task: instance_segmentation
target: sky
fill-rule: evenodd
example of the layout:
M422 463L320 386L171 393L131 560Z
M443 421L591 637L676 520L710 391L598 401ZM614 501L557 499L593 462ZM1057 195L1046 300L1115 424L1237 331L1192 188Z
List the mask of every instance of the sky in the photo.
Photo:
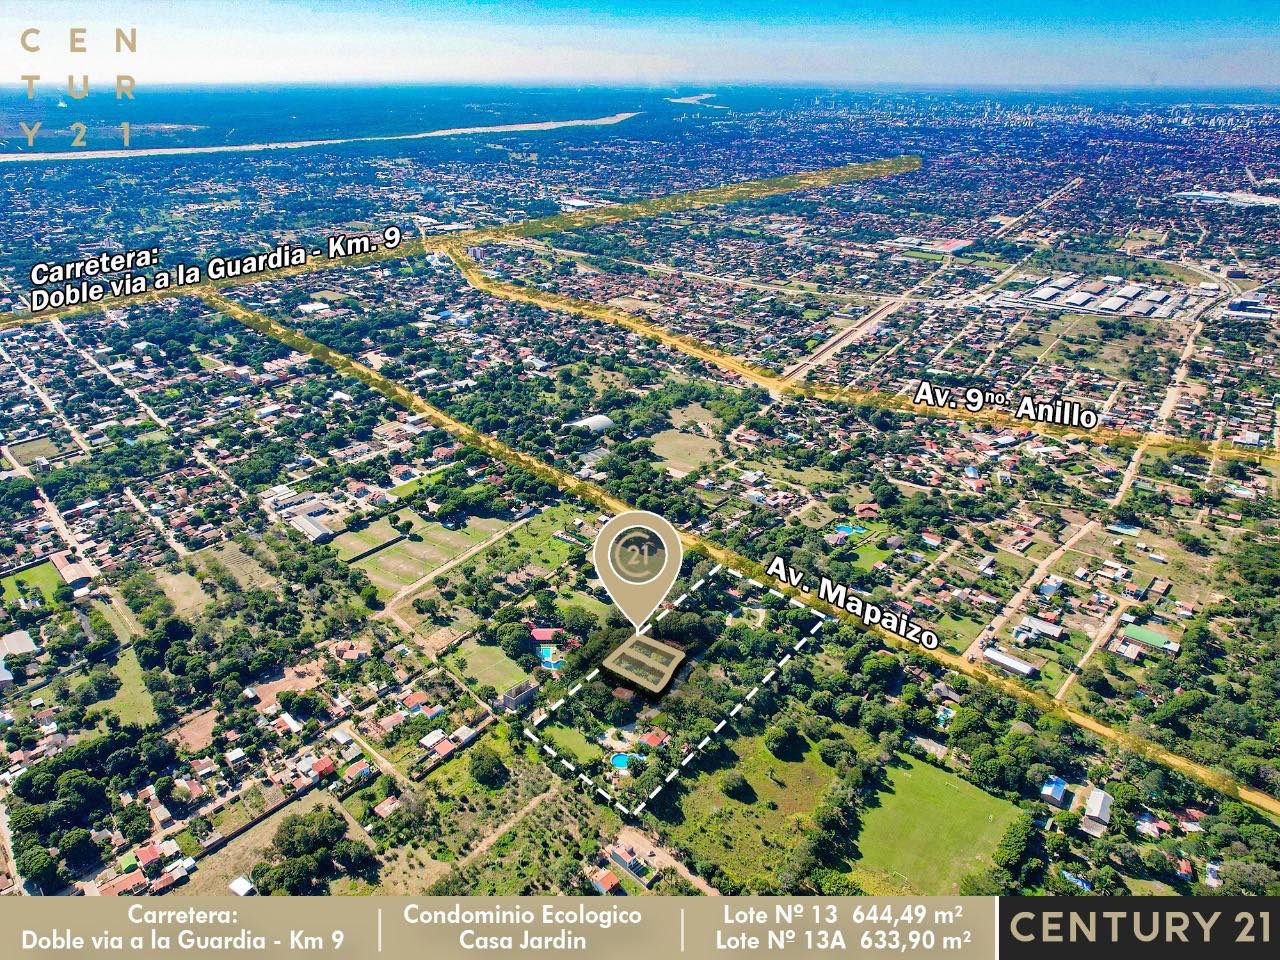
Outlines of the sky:
M71 0L8 0L0 5L0 48L5 51L0 83L19 83L21 74L38 73L44 83L64 84L67 73L89 73L92 85L114 86L116 73L133 73L139 84L240 84L294 82L383 82L593 84L642 87L759 84L862 88L883 84L1038 87L1187 87L1280 86L1280 3L1270 0L1037 0L1030 2L971 0L701 0L99 0L91 5ZM115 27L137 27L137 55L114 52ZM88 28L88 53L68 53L68 27ZM39 27L40 54L22 51L19 37L27 27Z

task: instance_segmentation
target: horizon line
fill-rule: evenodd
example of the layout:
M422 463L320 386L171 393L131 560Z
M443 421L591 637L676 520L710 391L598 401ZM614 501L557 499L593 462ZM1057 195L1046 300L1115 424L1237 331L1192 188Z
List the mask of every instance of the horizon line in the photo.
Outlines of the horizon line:
M1280 92L1280 82L1247 84L1182 83L1040 82L943 81L925 82L895 81L873 81L841 83L816 83L812 81L752 80L684 81L637 83L589 79L497 79L484 81L457 79L371 79L212 81L161 81L139 84L139 90L223 89L336 88L395 88L404 87L540 89L558 90L591 89L637 92L694 89L730 90L739 89L811 91L838 93L876 92L885 90L954 91L974 90L1020 92L1052 91L1127 92L1172 91L1207 92ZM115 98L114 89L107 87L92 91L82 99ZM66 94L62 84L35 84L36 92ZM0 81L0 90L26 90L24 82Z

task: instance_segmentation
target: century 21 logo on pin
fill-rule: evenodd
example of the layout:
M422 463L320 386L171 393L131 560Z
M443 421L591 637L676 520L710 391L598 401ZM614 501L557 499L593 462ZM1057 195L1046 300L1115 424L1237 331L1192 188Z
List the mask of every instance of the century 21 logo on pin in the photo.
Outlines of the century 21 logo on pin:
M116 27L114 31L114 47L116 55L123 56L137 55L137 27L124 28ZM27 56L43 53L47 47L41 28L29 27L19 33L19 45ZM69 27L67 33L67 50L72 56L89 53L89 32L87 27ZM78 76L73 72L67 74L66 96L73 100L83 100L90 93L90 76L83 73ZM135 79L131 74L117 73L115 77L115 95L117 100L135 100ZM67 133L72 137L70 147L88 147L85 137L88 129L84 123L78 121L70 124ZM36 137L44 124L43 119L31 124L21 120L20 125L28 147L34 147ZM43 79L39 73L25 72L19 76L26 86L27 100L35 100L35 85ZM121 145L127 147L130 139L129 123L124 121L121 125ZM65 101L59 100L59 107L67 106ZM49 39L49 49L53 49L53 41Z

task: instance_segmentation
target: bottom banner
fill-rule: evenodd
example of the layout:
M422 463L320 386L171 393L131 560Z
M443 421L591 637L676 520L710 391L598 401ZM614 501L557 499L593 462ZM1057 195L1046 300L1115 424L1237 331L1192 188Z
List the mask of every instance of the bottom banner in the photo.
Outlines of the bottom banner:
M571 955L612 960L652 960L656 957L761 956L789 957L867 955L928 957L937 954L964 960L990 960L997 952L996 901L982 898L863 899L709 898L352 898L189 899L185 901L139 898L29 899L0 901L0 956L7 958L168 958L178 951L191 960L225 956L272 958L302 956L344 958L513 958Z
M611 960L652 960L656 957L768 956L781 958L862 956L945 957L961 960L1076 957L1096 945L1121 949L1126 959L1200 957L1213 947L1230 957L1274 956L1272 901L1237 898L1190 899L1114 898L661 898L195 898L189 899L81 898L0 898L0 956L7 958L168 958L179 952L193 960L233 955L243 958L319 957L453 960L480 957L524 958L566 954Z

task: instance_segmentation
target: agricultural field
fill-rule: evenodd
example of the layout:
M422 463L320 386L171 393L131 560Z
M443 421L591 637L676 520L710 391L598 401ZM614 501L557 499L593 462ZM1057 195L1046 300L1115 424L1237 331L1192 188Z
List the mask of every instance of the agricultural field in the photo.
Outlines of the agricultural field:
M223 542L193 554L206 562L215 561L225 567L244 589L271 589L276 583L275 578L253 557L236 544L229 542Z
M513 570L531 566L547 574L562 565L575 552L573 547L553 536L559 530L573 531L573 519L587 516L585 512L568 503L560 503L536 515L532 519L477 557L475 563L477 570Z
M373 521L356 529L348 529L334 538L331 545L341 560L347 561L389 542L401 535L392 527L389 519L384 517ZM419 528L427 522L414 512L409 510L403 510L399 515L413 524L414 530Z
M866 873L872 880L862 884L866 890L886 886L904 893L943 895L956 893L961 875L986 867L1005 829L1018 813L1015 805L986 793L953 774L912 758L906 758L905 763L889 768L889 789L879 795L880 804L865 811L858 845L862 857L854 863L854 879Z
M552 894L567 890L574 891L583 884L582 867L616 833L621 821L611 807L595 803L576 791L559 790L550 794L526 815L515 829L508 829L499 836L473 861L461 867L457 880L469 896L498 896Z
M461 529L449 530L438 523L426 521L411 511L402 511L399 515L404 519L413 521L414 527L408 537L356 562L352 565L365 571L384 599L400 589L429 575L439 567L500 532L506 527L508 521L491 517L471 517ZM382 519L368 529L387 523ZM370 531L359 531L358 537ZM392 537L399 535L392 530Z
M435 578L395 605L394 610L425 638L429 647L439 650L480 623L474 612L461 602L453 602L457 594L487 583L507 598L522 591L524 582L535 576L544 576L563 564L579 550L556 537L557 531L573 531L573 519L587 517L584 512L562 502L511 526L505 534L479 552L439 575L445 579L442 587L436 587ZM436 599L441 611L434 617L420 613L414 609L415 602Z

